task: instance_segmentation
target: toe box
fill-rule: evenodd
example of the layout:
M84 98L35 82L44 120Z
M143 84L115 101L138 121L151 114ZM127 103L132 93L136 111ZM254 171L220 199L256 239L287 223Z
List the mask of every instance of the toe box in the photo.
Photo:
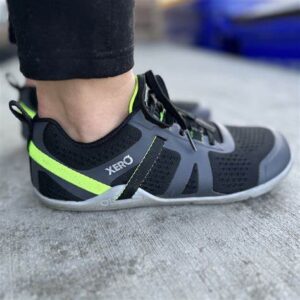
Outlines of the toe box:
M291 161L291 152L288 143L285 138L281 133L277 132L273 132L274 136L274 145L272 149L269 153L261 163L259 173L259 184L265 183L271 180L279 175L287 168Z

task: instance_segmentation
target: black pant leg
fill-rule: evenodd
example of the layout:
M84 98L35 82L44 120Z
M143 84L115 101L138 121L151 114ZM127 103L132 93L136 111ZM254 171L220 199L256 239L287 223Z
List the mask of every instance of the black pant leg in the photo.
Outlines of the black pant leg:
M100 78L116 76L130 70L133 66L134 32L134 0L37 0L8 0L9 11L17 43L21 71L26 77L38 80L59 80L79 78Z

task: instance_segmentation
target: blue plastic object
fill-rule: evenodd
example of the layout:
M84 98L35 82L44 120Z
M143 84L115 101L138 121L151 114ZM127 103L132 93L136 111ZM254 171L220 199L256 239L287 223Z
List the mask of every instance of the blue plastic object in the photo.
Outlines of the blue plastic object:
M196 3L200 18L199 29L196 35L196 44L213 49L225 51L251 57L273 59L283 59L288 60L300 59L300 13L292 13L289 15L279 15L271 17L244 20L238 18L265 2L275 2L273 0L199 0Z

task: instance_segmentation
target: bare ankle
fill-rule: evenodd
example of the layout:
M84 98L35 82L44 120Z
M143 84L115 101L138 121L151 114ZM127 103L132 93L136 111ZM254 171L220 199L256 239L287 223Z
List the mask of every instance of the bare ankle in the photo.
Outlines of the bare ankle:
M95 79L83 80L79 79L62 81L39 81L36 83L39 102L39 116L43 118L54 118L74 140L82 142L92 142L104 136L121 124L128 114L128 105L134 89L135 79L132 70L126 73L116 77L101 79Z

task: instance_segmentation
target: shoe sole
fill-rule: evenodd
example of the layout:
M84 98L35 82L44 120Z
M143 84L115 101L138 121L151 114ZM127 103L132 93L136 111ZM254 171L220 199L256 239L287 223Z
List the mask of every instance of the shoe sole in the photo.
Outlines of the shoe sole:
M42 203L48 207L59 210L80 211L94 211L115 210L132 208L153 206L174 205L181 205L190 204L195 205L224 204L243 201L261 196L269 192L274 188L286 177L290 170L292 165L292 159L285 169L276 177L269 181L263 184L245 191L240 192L228 195L204 197L178 198L161 198L153 195L141 189L139 189L133 198L124 200L116 200L126 186L124 185L114 187L104 194L87 200L78 202L61 200L56 200L42 196L35 188L35 191Z

